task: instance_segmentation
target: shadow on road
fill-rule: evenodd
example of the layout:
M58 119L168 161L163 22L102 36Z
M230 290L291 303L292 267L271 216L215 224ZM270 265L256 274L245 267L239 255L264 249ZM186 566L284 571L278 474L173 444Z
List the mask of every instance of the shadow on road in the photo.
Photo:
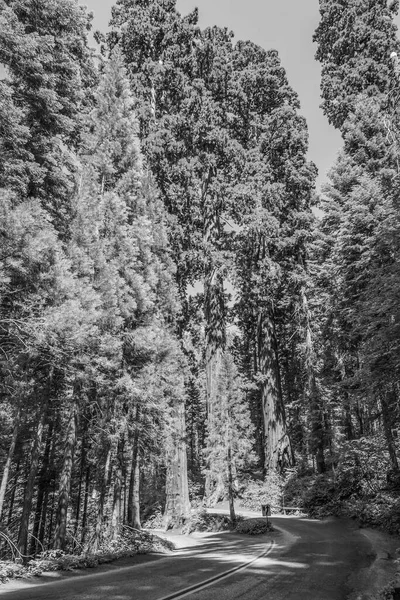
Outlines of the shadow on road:
M11 591L0 591L0 596L7 600L157 600L216 576L247 562L264 552L274 538L275 544L270 553L259 558L246 569L191 596L191 600L197 600L245 598L249 600L288 598L299 600L343 600L349 590L345 586L351 571L368 565L370 548L368 541L346 523L335 521L321 522L304 519L273 518L273 524L286 530L260 536L245 536L227 532L199 536L202 545L181 547L173 556L157 555L124 559L96 570L91 573L77 574L70 578L61 577L51 583L47 582L43 585L40 578L35 586Z

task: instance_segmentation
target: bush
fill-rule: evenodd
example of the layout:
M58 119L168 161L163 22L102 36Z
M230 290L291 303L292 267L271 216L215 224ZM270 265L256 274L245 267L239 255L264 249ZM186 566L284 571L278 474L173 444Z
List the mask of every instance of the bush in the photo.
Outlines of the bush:
M159 508L155 513L150 516L144 521L143 526L146 529L163 529L164 527L164 517L162 512Z
M237 533L251 535L258 535L267 533L273 530L271 523L265 519L255 519L247 519L240 522L236 524L235 530Z
M307 474L303 476L293 473L288 479L285 484L283 493L285 506L295 506L304 509L304 499L308 491L309 491L315 480L315 474L313 475Z
M10 579L14 579L21 578L27 575L26 567L22 565L7 561L0 561L0 582L3 583L7 582Z
M332 477L325 475L319 475L309 480L309 487L305 492L303 498L303 508L310 516L319 518L330 515L337 515L340 511L340 503L338 503L335 493L335 486Z
M204 509L200 509L192 514L188 522L184 526L181 533L189 534L196 531L201 532L215 532L233 529L233 526L230 517L224 515L208 513Z

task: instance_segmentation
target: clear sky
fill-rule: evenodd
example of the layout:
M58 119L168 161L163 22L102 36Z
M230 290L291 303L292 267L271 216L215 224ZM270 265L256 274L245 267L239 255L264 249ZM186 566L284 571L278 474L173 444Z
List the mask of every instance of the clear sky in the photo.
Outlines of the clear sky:
M320 108L320 94L319 90L320 74L319 64L314 60L315 46L312 42L312 36L319 20L319 0L177 0L177 8L183 14L188 14L195 6L199 7L200 27L212 25L226 26L234 31L237 39L249 39L267 49L274 48L278 50L290 83L300 96L301 111L307 120L310 137L310 147L309 156L316 164L320 173L318 183L322 183L326 177L326 173L332 165L341 143L340 135L329 125ZM114 0L81 0L80 4L85 4L95 14L94 27L103 31L107 28ZM400 26L400 17L396 22Z

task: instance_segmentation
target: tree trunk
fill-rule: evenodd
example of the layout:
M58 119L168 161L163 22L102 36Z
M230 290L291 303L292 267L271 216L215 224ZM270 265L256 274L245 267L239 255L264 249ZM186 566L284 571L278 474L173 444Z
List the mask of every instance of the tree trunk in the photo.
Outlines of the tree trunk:
M121 527L122 501L123 468L124 460L124 454L123 450L124 446L124 440L121 438L118 442L118 446L116 458L113 503L110 527L110 538L114 540L117 538L120 533Z
M17 545L18 551L26 559L29 522L31 512L33 495L34 491L34 486L38 468L40 453L40 449L42 438L44 422L44 416L43 413L39 420L34 440L30 460L30 468L26 484L18 539Z
M108 491L110 480L110 470L112 451L111 447L109 445L104 466L103 477L101 482L100 491L97 503L97 519L94 537L91 545L90 550L94 552L98 550L102 541L103 534L104 518L105 507L107 491Z
M310 401L311 432L310 449L314 454L317 473L321 474L326 472L325 451L325 431L323 414L323 410L320 403L320 399L316 385L315 377L313 374L309 385Z
M263 376L261 387L261 398L263 410L265 439L265 464L267 472L282 471L285 467L294 465L294 459L290 441L286 427L286 420L281 387L276 340L275 338L273 318L270 311L260 311L258 316L257 333L258 361L258 373Z
M87 527L88 505L90 488L89 490L90 480L90 466L87 466L86 470L85 481L85 489L83 509L82 520L82 525L81 543L83 547L86 541Z
M131 465L129 486L128 501L128 524L135 529L141 529L140 512L140 468L139 445L139 433L140 411L139 407L137 405L136 410L135 429L133 439Z
M14 482L11 489L11 494L9 503L8 512L7 526L9 527L11 523L14 512L14 504L18 482L20 472L21 460L22 459L18 458L15 470L13 477Z
M17 417L15 421L13 432L9 449L6 461L4 468L1 482L0 487L0 523L2 519L3 508L6 490L8 482L11 463L13 458L17 440L19 428L19 417Z
M165 529L177 528L183 525L190 515L190 508L187 471L185 412L184 401L176 398L172 411L171 431L173 432L168 444L166 462L167 467L166 480L166 504L164 516Z
M43 462L40 474L38 488L36 507L34 523L32 534L30 553L36 556L41 519L46 517L43 511L43 507L46 490L48 487L50 479L49 473L50 461L50 453L52 445L53 427L53 421L51 420L49 424L46 438L46 442Z
M210 166L203 177L200 193L200 204L203 216L203 234L207 255L207 263L205 271L204 288L205 301L204 305L205 327L206 391L207 415L207 445L212 444L216 427L215 418L215 407L218 400L218 385L221 369L222 356L225 346L226 331L225 316L226 311L225 306L224 285L223 278L215 262L213 255L221 239L222 231L218 202L215 198L208 198L209 187L213 176L213 171ZM215 503L224 492L223 479L223 474L218 478L219 470L209 463L207 467L207 472L205 486L205 495L208 505ZM212 460L213 453L211 451L209 461Z
M74 398L71 404L67 429L67 433L64 448L64 453L63 464L60 479L57 511L56 524L54 539L54 549L64 549L66 540L67 524L67 517L70 493L71 478L73 465L77 431L77 404Z
M399 466L397 456L395 443L392 431L393 416L391 408L396 399L395 391L382 393L380 397L381 402L382 414L383 427L389 453L393 473L394 472L397 476L399 473Z
M231 418L230 409L228 405L226 408L227 425L226 423L226 434L227 456L227 470L228 492L228 497L230 516L232 523L235 524L236 522L236 517L234 505L234 487L232 449L232 433Z
M84 484L84 476L85 472L87 473L86 465L87 461L87 449L88 427L89 419L84 417L84 427L82 437L81 447L80 468L79 483L78 488L76 508L75 516L74 537L77 538L79 525L79 519L81 510L82 498L82 492Z
M325 430L324 411L317 383L315 372L315 355L312 337L310 313L308 306L308 301L304 290L301 291L302 306L305 322L305 337L306 347L305 364L307 379L307 389L309 397L309 416L311 424L311 432L310 449L314 456L316 469L319 474L326 473L325 450Z

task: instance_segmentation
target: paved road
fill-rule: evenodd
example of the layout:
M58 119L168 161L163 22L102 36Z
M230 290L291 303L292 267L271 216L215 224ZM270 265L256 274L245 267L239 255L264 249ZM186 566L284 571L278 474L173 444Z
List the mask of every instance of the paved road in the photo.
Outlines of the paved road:
M274 523L292 534L291 540L286 538L286 543L277 548L267 557L259 560L243 572L192 595L191 600L271 600L344 600L351 591L348 585L349 576L370 564L373 559L371 546L367 539L351 524L337 520L319 522L301 519L272 518Z
M320 522L305 519L273 517L272 522L283 530L273 534L275 545L266 556L259 558L246 569L189 596L191 600L344 600L348 594L347 579L351 573L367 565L371 559L371 548L369 542L351 524L336 520ZM174 557L139 557L135 562L130 559L100 570L44 584L38 584L13 591L0 588L1 600L157 600L234 568L258 556L270 548L272 536L254 537L243 537L232 534L213 534L201 540L201 545L183 548Z

